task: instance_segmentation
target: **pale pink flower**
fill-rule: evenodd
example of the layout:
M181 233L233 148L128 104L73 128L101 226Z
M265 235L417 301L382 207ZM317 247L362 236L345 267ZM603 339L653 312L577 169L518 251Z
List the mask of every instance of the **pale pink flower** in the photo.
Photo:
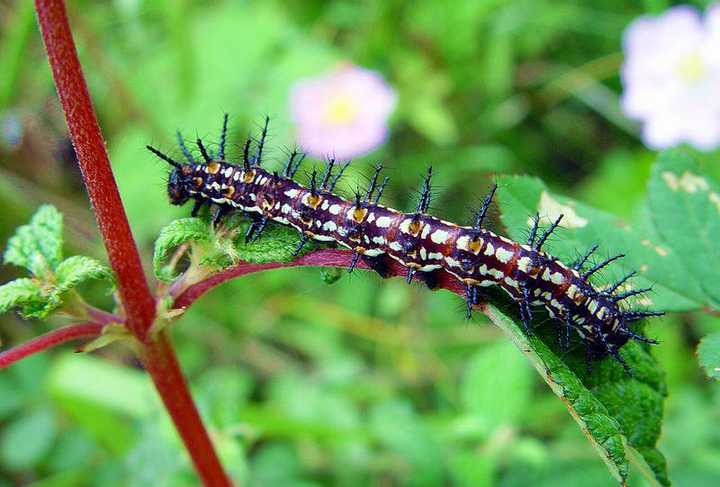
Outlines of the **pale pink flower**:
M396 94L379 73L352 65L344 65L329 73L318 77L300 80L293 86L291 94L291 110L297 129L298 141L301 149L316 158L333 157L340 159L347 159L365 154L382 144L388 137L388 119L396 105Z
M673 146L686 142L700 149L708 150L720 145L720 4L709 8L703 19L697 10L688 6L672 7L660 16L643 16L634 21L626 30L624 36L625 63L622 68L622 80L624 88L622 99L623 110L627 116L642 121L642 140L651 148L659 149Z

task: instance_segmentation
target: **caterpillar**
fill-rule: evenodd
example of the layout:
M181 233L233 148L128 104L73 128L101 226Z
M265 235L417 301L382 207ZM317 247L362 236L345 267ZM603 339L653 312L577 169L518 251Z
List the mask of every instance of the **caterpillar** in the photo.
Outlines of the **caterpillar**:
M484 228L483 224L497 187L493 186L475 214L472 226L461 226L427 214L430 203L432 168L428 169L415 211L407 214L379 203L388 181L387 176L381 179L382 165L377 165L366 190L346 199L332 192L349 164L339 165L331 158L321 176L313 169L308 185L304 186L293 179L305 156L297 151L291 152L281 172L263 169L263 152L268 131L268 117L258 139L248 138L244 144L242 164L234 164L225 159L228 117L225 113L217 154L212 154L199 137L196 141L202 160L197 160L177 132L178 143L186 162L180 162L148 144L147 149L172 166L167 185L169 200L175 206L194 200L193 217L204 205L216 206L213 222L216 226L229 212L239 211L253 218L245 237L248 242L259 238L269 221L295 227L302 236L294 252L298 255L308 241L333 242L353 251L349 272L353 270L360 259L383 277L388 277L388 258L398 261L407 269L406 278L409 284L416 276L433 289L438 272L447 272L464 285L468 319L481 300L482 288L496 286L504 290L519 307L521 321L527 334L532 334L533 306L543 306L559 327L558 341L566 351L573 329L585 344L587 364L611 355L631 374L631 370L618 351L631 339L650 344L658 342L633 331L628 325L645 317L660 316L663 312L626 309L621 303L628 298L648 292L650 287L618 292L636 273L632 272L605 288L595 287L588 278L624 255L609 257L586 268L598 246L592 247L575 262L568 265L541 250L547 239L560 224L562 215L541 232L536 214L526 243L519 243Z

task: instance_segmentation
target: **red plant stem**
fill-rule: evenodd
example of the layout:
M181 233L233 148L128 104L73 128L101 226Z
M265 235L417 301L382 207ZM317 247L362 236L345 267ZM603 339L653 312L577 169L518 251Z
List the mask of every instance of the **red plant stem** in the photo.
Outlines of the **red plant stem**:
M352 252L348 250L332 249L316 250L307 254L294 261L286 263L270 263L258 264L243 262L213 275L178 292L173 304L173 308L178 309L186 308L203 295L215 287L231 279L245 275L266 270L282 268L314 266L321 267L346 267L351 263ZM442 271L438 271L438 288L446 289L458 295L462 295L466 292L459 280ZM389 270L392 276L404 276L408 270L399 263L392 260ZM361 261L357 264L357 268L368 269L367 265Z
M140 343L142 362L152 379L186 447L200 477L207 486L230 487L231 483L222 467L193 401L167 336L162 332L152 335L148 333L155 319L155 300L148 287L139 256L111 169L104 143L77 55L63 0L35 0L39 23L59 96L64 111L87 191L95 212L111 266L117 276L118 288L127 318L126 325Z
M96 117L75 47L63 0L35 0L40 26L57 90L65 115L84 181L106 248L110 264L117 276L118 288L127 316L127 326L140 342L144 341L155 317L155 301L150 291L143 272L140 259L111 169L103 138Z
M223 470L209 437L196 408L166 332L163 330L149 343L142 349L141 358L148 372L151 376L164 404L188 450L196 470L206 486L215 486L230 487L232 483Z
M0 354L0 369L5 368L26 357L49 349L53 347L72 340L89 337L95 337L100 335L105 325L100 323L85 323L81 324L71 325L56 329L32 339L26 342L1 353Z

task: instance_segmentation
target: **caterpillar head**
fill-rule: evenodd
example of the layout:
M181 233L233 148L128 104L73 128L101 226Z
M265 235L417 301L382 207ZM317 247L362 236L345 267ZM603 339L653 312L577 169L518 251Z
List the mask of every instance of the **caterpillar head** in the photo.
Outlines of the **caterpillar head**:
M191 165L181 164L152 146L149 145L145 147L158 157L174 167L169 175L167 190L171 204L176 205L183 205L191 196L189 189L192 182L193 167Z
M181 165L174 168L169 175L168 180L167 191L171 204L176 205L183 205L190 197L189 187L192 183L192 167L188 165Z

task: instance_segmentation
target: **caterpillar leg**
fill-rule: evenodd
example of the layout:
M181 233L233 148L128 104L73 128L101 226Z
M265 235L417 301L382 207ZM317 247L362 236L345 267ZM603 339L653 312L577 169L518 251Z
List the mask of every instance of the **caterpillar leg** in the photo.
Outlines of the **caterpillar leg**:
M437 290L439 283L439 273L436 271L432 271L428 272L420 272L418 275L420 279L425 283L429 290Z
M470 284L466 284L466 292L465 296L466 302L466 319L470 320L472 317L473 306L479 304L480 300L480 291L478 287L474 285Z
M389 266L387 260L386 256L382 255L374 257L364 255L360 257L364 263L371 269L383 278L387 278L391 275Z
M528 288L524 286L521 286L522 297L519 301L521 318L526 334L529 336L533 334L531 329L532 315L532 311L530 306L531 300L530 292Z
M217 227L221 222L224 217L228 215L233 208L227 205L219 205L213 216L213 220L212 223L213 227Z

